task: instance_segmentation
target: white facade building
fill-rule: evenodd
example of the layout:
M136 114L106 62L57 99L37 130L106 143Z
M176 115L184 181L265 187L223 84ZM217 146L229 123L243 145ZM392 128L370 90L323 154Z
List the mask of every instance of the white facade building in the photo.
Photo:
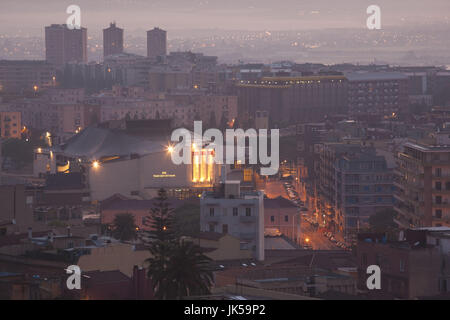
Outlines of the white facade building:
M258 191L248 192L240 192L240 181L227 181L221 185L222 190L215 192L204 192L201 198L200 231L226 233L238 238L241 240L241 249L246 250L251 250L255 258L260 261L264 261L264 207L263 200L264 196L263 192Z

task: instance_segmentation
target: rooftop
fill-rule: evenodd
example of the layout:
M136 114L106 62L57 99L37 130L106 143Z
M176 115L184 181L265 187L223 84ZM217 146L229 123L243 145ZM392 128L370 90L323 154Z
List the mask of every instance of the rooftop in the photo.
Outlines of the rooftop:
M348 73L346 74L346 78L350 81L374 81L395 80L404 80L408 79L407 75L397 72L351 72L353 73Z

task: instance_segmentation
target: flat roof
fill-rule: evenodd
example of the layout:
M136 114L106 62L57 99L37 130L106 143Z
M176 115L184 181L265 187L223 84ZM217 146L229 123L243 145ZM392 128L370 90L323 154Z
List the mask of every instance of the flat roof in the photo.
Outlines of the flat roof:
M408 78L404 73L396 72L350 72L352 73L347 73L345 74L346 78L350 81L375 81L380 80L378 81L385 80L404 80Z

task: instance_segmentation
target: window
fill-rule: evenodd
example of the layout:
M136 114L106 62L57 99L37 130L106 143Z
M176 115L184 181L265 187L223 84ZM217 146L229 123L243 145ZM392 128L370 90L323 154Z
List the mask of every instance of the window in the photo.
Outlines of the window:
M275 218L276 217L272 216L271 215L270 220L272 223L275 222Z
M441 204L442 202L442 197L440 196L436 196L435 199L435 203L437 204Z
M209 213L211 217L214 216L214 208L210 208L210 213Z
M400 259L400 272L405 272L405 261L402 259Z
M251 208L246 208L246 215L247 217L251 216Z
M238 216L238 208L233 208L233 216Z
M439 219L443 218L442 217L442 210L440 209L436 209L435 212L435 217Z
M440 181L436 181L435 184L435 189L437 190L441 190L442 188L442 183Z
M440 177L441 177L442 172L441 168L435 168L435 176Z
M289 220L289 216L287 215L286 214L284 218L285 222L288 222Z
M213 224L209 224L209 232L215 232L215 226Z
M222 233L224 234L228 234L228 226L229 225L225 224L223 225L222 226Z

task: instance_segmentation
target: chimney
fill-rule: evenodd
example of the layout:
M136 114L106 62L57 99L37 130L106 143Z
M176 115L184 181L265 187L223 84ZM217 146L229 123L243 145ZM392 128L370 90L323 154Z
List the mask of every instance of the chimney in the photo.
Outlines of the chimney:
M28 229L28 239L30 239L31 241L32 237L32 229L30 226Z

